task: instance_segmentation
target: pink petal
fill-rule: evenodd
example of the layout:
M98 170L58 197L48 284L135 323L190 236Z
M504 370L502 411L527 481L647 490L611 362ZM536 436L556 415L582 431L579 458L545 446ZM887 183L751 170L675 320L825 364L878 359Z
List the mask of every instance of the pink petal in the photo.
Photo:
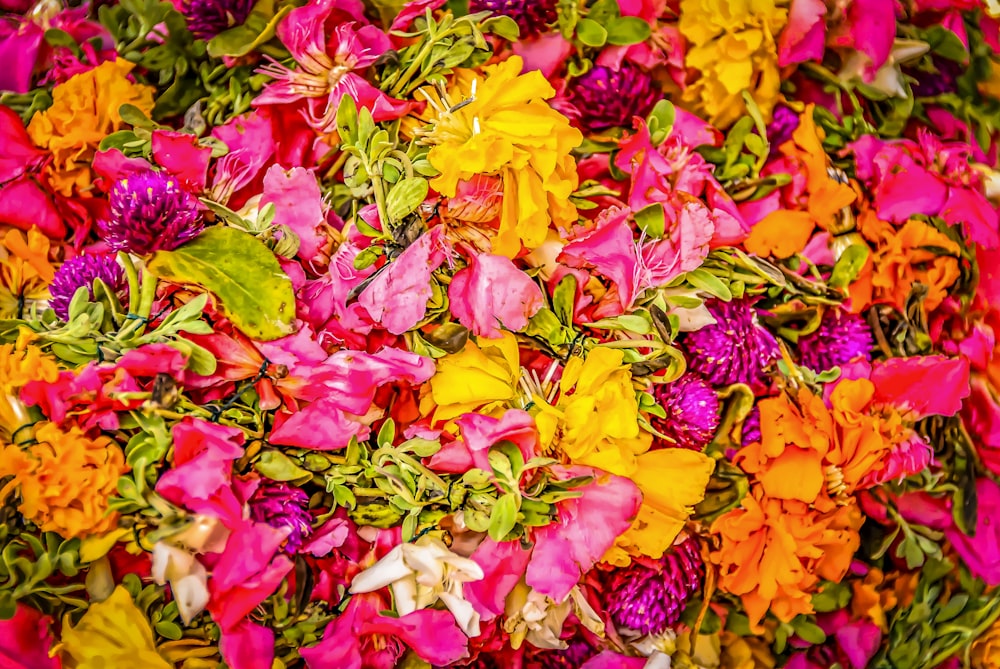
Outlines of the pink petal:
M867 620L851 622L839 627L835 632L837 643L847 656L852 669L865 669L880 646L882 634L878 626Z
M410 26L414 19L425 14L426 9L435 10L445 4L446 0L408 0L404 5L393 21L390 27L390 32L399 31L406 31Z
M0 669L60 669L61 663L57 657L49 658L49 650L53 643L53 636L51 631L52 619L39 611L21 603L17 603L13 618L0 621Z
M270 629L247 620L243 620L232 628L222 633L220 638L219 647L222 657L228 667L232 669L271 669L274 660L275 650L274 646L275 640L274 633Z
M47 236L53 239L62 239L66 234L66 228L63 219L49 195L41 188L37 182L27 176L21 176L0 187L0 224L6 224L24 230L30 230L34 225Z
M186 133L156 129L152 134L152 154L156 163L175 176L188 188L195 192L199 193L205 189L208 168L212 151L210 147L199 146L196 136Z
M945 535L955 548L974 576L982 579L990 586L1000 585L1000 523L995 522L1000 509L1000 486L989 478L979 478L976 487L978 506L976 527L972 536L966 535L954 525L945 529Z
M644 657L630 657L621 655L613 651L606 650L588 660L581 666L581 669L642 669L648 660Z
M370 427L351 418L330 400L320 400L312 403L294 414L278 414L278 421L268 440L274 444L324 451L338 450L347 446L353 436L364 439L370 434Z
M495 542L487 536L469 558L481 566L485 575L484 579L465 584L463 593L485 622L503 614L505 610L505 600L525 572L531 553L522 548L519 541Z
M963 400L970 395L970 365L968 359L940 356L922 356L906 358L890 358L873 366L871 380L875 386L875 400L913 412L920 418L930 415L952 416L961 409Z
M609 208L599 217L596 229L589 233L572 241L564 247L558 259L571 267L582 268L590 268L607 278L617 287L621 306L624 310L629 308L636 297L637 291L636 275L639 262L638 253L628 221L630 210L619 208Z
M261 207L273 202L275 208L274 225L287 225L299 238L301 243L297 256L307 262L316 257L328 241L325 233L326 221L322 194L315 176L312 172L301 167L296 167L287 172L279 166L275 165L268 169L264 177Z
M14 110L4 105L0 105L0 146L3 146L3 151L0 155L0 185L21 176L40 165L46 158L47 152L38 148L32 143L20 118ZM6 89L0 81L0 90Z
M810 60L821 60L825 49L825 18L827 10L825 3L821 0L792 0L787 23L780 36L778 47L778 62L781 67Z
M502 441L510 441L518 447L525 462L537 455L538 434L532 416L525 411L510 409L499 419L480 414L466 413L455 421L459 427L461 436L472 458L473 466L488 472L492 470L487 457L490 447Z
M468 639L457 625L451 612L432 609L421 609L398 618L379 615L363 625L362 634L376 634L396 637L400 639L425 661L435 665L449 665L468 656Z
M996 207L979 191L971 188L951 187L947 199L940 212L941 217L951 225L961 224L968 238L987 249L996 249L1000 244L1000 217Z
M0 63L4 64L0 72L0 90L9 91L16 93L27 93L32 87L32 75L40 54L44 38L44 30L31 19L23 19L17 23L0 22ZM0 176L0 182L5 180Z
M526 327L528 321L543 305L544 301L540 287L506 257L488 254L473 255L468 267L457 272L454 276L448 292L450 308L454 316L475 335L491 338L503 337L501 326L516 333Z
M351 525L347 520L340 518L333 518L325 523L311 535L309 539L302 547L302 551L316 557L323 557L328 555L335 549L343 545L351 531Z

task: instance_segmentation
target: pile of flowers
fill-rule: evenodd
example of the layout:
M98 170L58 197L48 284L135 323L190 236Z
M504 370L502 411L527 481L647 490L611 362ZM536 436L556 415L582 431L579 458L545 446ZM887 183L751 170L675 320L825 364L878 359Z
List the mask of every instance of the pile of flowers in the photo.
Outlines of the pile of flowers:
M578 668L1000 668L1000 52L1000 5L994 0L166 0L0 0L0 467L0 666L29 669L130 667L199 669Z

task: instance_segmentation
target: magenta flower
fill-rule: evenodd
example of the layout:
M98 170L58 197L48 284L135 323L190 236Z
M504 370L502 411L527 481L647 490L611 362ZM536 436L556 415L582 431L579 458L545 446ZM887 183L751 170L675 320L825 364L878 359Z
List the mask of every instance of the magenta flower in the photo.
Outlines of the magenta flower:
M254 0L182 0L180 10L188 21L188 28L198 39L209 40L232 27L242 25L249 16L254 4Z
M260 203L261 208L268 204L276 206L272 225L284 225L291 229L299 238L300 244L297 255L303 262L307 263L317 258L328 242L327 233L327 216L322 194L314 173L302 167L296 167L286 171L275 164L265 172L263 183L263 193Z
M92 300L94 279L99 279L120 297L123 302L127 300L128 289L123 270L113 255L82 255L62 263L49 287L51 298L49 305L60 319L65 320L69 319L69 306L78 288L86 287Z
M502 328L517 332L526 327L528 320L545 304L540 287L506 257L488 254L472 255L469 267L456 272L448 289L450 310L460 323L470 329L474 335L492 338L502 337Z
M6 620L0 620L0 666L4 669L58 669L62 666L58 658L49 656L49 651L54 642L51 628L52 618L22 603L17 603L13 617Z
M109 200L110 216L98 222L100 236L111 249L117 251L121 250L139 255L146 255L158 250L172 250L197 236L203 230L197 200L181 186L178 178L163 172L149 170L120 178L111 189Z
M871 360L871 350L874 344L871 329L861 316L849 313L841 309L828 309L823 315L820 325L814 332L799 338L798 343L802 365L817 372L822 372L847 363L857 358Z
M506 16L512 19L517 23L520 30L519 39L523 40L547 31L550 25L555 23L558 18L556 6L556 0L470 0L469 5L469 12L489 11L496 15Z
M335 131L335 118L341 99L349 95L359 106L370 110L376 122L400 118L409 112L412 103L393 99L370 84L361 73L392 47L388 36L375 26L367 25L359 27L355 21L343 22L345 11L336 11L340 21L330 20L338 4L335 0L321 0L298 8L289 13L278 26L277 36L291 53L298 67L294 70L274 60L258 71L274 79L253 102L254 106L289 104L305 99L307 120L313 129L323 134Z
M700 451L711 441L719 424L719 399L713 388L702 378L695 374L686 374L674 382L654 385L653 394L657 402L666 412L665 419L651 414L650 421L655 429L673 441L663 443L661 439L660 445L667 447L675 446Z
M266 524L278 529L288 528L289 532L284 548L290 554L298 553L304 542L312 533L313 516L308 512L309 496L303 489L293 487L281 482L266 482L259 486L249 501L250 515L252 520Z
M707 307L717 322L688 334L684 342L691 370L700 374L715 386L723 386L739 383L747 384L756 389L763 387L767 380L766 368L779 357L779 348L775 337L759 323L755 309L749 300L734 300L728 303L720 300L710 300Z
M597 132L616 127L626 127L631 125L633 117L642 117L649 113L657 101L663 97L663 92L649 74L629 61L623 61L619 68L599 66L592 67L587 73L571 82L570 100L579 114L579 120L585 131Z

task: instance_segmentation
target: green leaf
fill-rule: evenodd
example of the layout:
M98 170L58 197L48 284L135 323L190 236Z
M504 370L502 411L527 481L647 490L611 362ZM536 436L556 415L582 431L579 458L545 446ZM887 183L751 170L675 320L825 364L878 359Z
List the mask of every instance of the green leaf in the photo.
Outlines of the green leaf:
M295 313L295 298L292 283L283 271L274 255L261 241L250 235L232 228L216 226L207 229L193 240L172 251L157 251L147 263L148 270L159 278L176 283L197 285L211 292L218 298L221 311L245 334L260 341L274 340L292 333Z
M520 495L515 493L507 493L501 497L493 508L490 517L488 532L491 539L498 542L503 540L513 529L516 524L517 514L519 509Z
M233 27L217 35L208 42L207 50L209 55L216 58L224 56L237 57L245 55L272 39L277 25L295 6L288 2L275 12L275 0L259 0L244 23Z
M410 177L402 180L395 185L386 197L386 208L388 216L395 221L399 221L417 209L427 196L429 188L428 181L420 177Z
M707 292L720 299L727 301L732 300L732 295L729 289L720 279L710 272L704 269L700 268L686 274L686 279L691 285Z
M651 30L648 22L638 17L629 16L618 18L610 22L607 29L607 44L622 46L641 43L650 37Z
M665 215L663 207L660 203L653 203L634 213L634 218L639 228L649 237L655 239L661 239L665 230Z
M553 311L561 323L567 327L572 327L577 284L576 279L573 275L567 274L559 283L553 292L552 305Z
M517 41L520 35L520 30L518 24L511 17L504 15L498 15L488 19L481 24L481 27L484 32L488 32L509 41Z
M849 602L851 598L851 589L845 584L830 582L824 583L820 591L812 596L811 601L814 608L817 612L829 612L838 610L844 608Z
M601 47L607 42L608 32L601 24L589 18L585 18L580 20L576 26L577 36L584 45L594 47ZM616 93L608 91L609 96Z
M651 136L651 141L655 145L662 143L670 133L675 120L675 108L669 100L664 99L657 102L653 109L647 117L647 126Z
M792 624L798 637L811 644L823 644L826 640L826 635L820 627L814 623L807 620L803 620Z
M336 115L336 124L342 141L346 144L354 144L357 140L358 118L358 111L357 106L353 98L346 94L341 100Z
M275 450L267 450L262 452L259 459L254 464L254 468L261 474L275 481L306 481L311 480L312 474L301 467L294 461L283 453Z
M868 245L852 244L846 248L834 267L829 282L830 286L836 288L845 288L855 280L868 259L870 252Z

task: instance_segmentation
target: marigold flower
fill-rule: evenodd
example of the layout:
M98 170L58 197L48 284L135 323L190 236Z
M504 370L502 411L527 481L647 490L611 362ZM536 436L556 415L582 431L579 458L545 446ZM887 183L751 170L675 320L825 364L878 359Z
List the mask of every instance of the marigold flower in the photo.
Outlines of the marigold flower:
M971 666L975 669L994 669L1000 666L1000 621L995 623L972 643L971 652Z
M46 383L54 383L59 378L59 369L52 359L44 355L41 349L30 345L20 347L14 344L2 344L0 348L0 433L9 436L20 427L30 422L26 408L19 398L19 389L33 381L40 381Z
M18 318L25 305L31 302L49 299L48 286L55 274L55 270L48 258L50 246L50 240L37 227L33 227L25 234L13 228L7 232L0 247L0 318Z
M150 623L124 587L118 586L108 598L98 603L92 603L78 623L72 627L69 615L65 618L61 642L58 647L63 659L63 666L67 669L102 669L109 666L121 666L142 667L146 669L170 669L171 665L157 652Z
M802 502L768 497L761 486L755 485L742 501L741 507L728 512L713 523L711 531L719 535L721 547L710 556L719 567L719 587L726 592L740 596L754 632L762 632L761 621L769 610L780 620L788 622L798 615L813 612L811 596L821 579L838 582L843 578L860 543L858 530L863 519L856 505L834 507L834 511L822 513Z
M550 223L566 228L576 221L576 210L568 199L579 183L574 160L570 152L582 142L582 133L570 125L568 120L544 101L555 95L555 91L538 70L521 75L523 60L515 55L500 64L485 68L487 76L483 81L465 72L458 77L452 92L466 100L439 100L434 92L420 88L433 116L430 128L418 132L423 142L433 146L427 157L440 174L431 181L432 187L446 197L456 196L460 182L485 174L502 176L504 184L504 196L499 227L492 249L495 254L513 257L524 247L535 248L545 240Z
M679 30L689 42L685 65L700 72L699 78L685 89L682 100L711 123L721 128L731 125L743 112L744 106L740 97L742 91L749 88L767 123L776 100L781 82L777 61L777 49L775 38L787 21L788 10L772 0L681 0Z
M118 478L128 470L123 453L110 438L103 436L91 439L76 425L65 432L53 423L43 422L34 427L35 443L24 448L9 444L0 449L0 476L14 476L0 493L2 498L15 488L19 490L21 500L19 511L43 530L55 532L66 538L84 537L109 531L117 524L117 514L108 512L108 498L115 494Z
M107 136L125 127L119 112L121 105L132 104L148 115L153 109L153 88L131 82L126 76L135 65L119 58L78 74L53 89L53 106L34 115L27 128L29 136L37 146L48 149L55 159L49 169L50 180L56 192L68 197L76 190L82 191L92 183L90 163L101 141Z

